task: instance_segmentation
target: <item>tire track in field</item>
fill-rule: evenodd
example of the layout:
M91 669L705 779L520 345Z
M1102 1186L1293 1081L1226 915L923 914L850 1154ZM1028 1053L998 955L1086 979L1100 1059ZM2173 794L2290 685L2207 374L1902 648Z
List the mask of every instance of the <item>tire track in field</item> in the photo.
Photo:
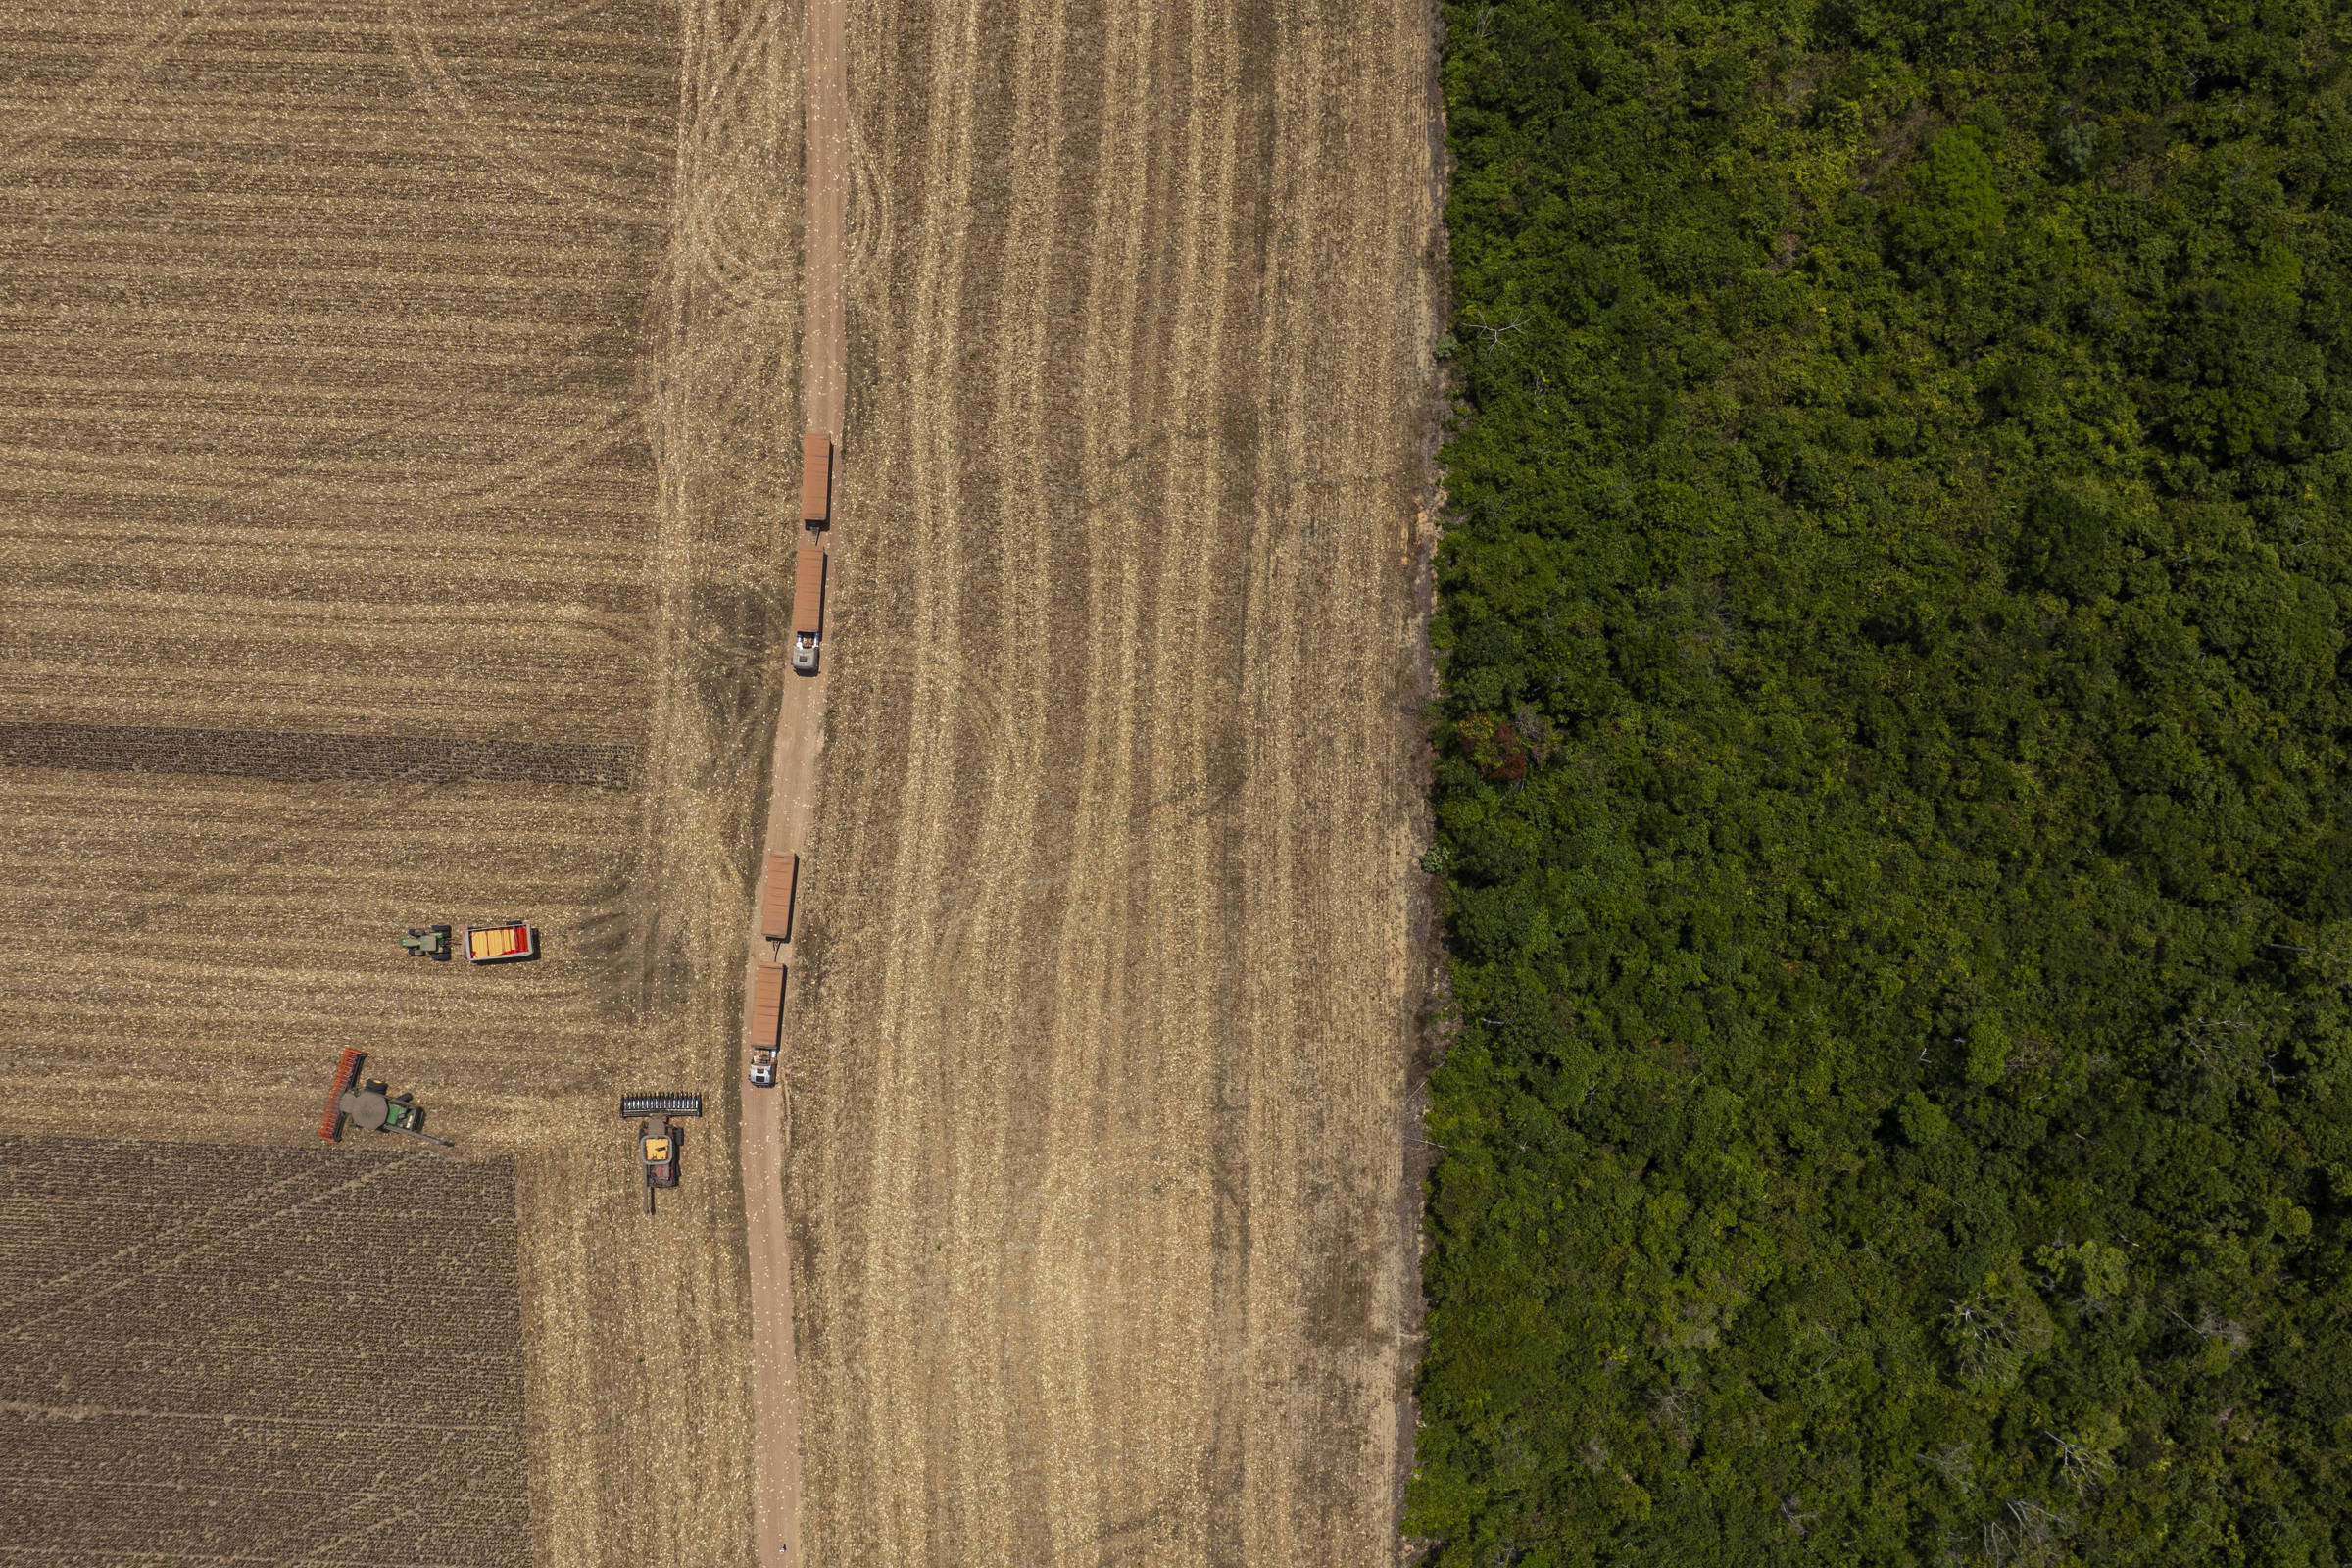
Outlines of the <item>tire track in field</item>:
M1038 701L1058 653L1044 634L1054 596L1058 540L1036 525L1054 512L1040 445L1049 421L1049 368L1061 345L1052 340L1042 303L1054 296L1054 261L1067 237L1062 205L1066 60L1078 0L1049 0L1050 25L1017 27L1011 87L1013 126L1001 276L992 290L983 272L973 282L994 319L1026 323L997 361L989 428L964 434L1006 453L998 473L979 464L979 478L995 480L988 516L998 607L990 642L1003 652L1004 679L992 683L997 725L973 738L987 773L971 872L947 907L967 911L953 952L942 954L943 996L953 1016L974 1018L985 1054L957 1073L968 1085L939 1180L960 1244L951 1264L958 1276L975 1277L992 1263L987 1244L1002 1234L999 1217L1016 1178L1004 1166L1037 1144L1044 1110L1019 1091L1025 1075L1007 1048L1022 1022L988 974L991 954L1069 900L1073 868L1066 860L1025 875L981 876L982 866L1028 867L1026 849L1041 827L1033 780L1041 775L1054 719ZM1023 1447L1014 1431L1027 1391L1007 1391L1001 1380L955 1376L976 1349L968 1328L928 1376L954 1434L955 1494L966 1500L962 1531L968 1548L985 1560L1031 1537L1040 1501L1030 1477L1005 1475L990 1458ZM1051 1284L1039 1278L1040 1246L1002 1258L1002 1294L1034 1304ZM1013 1355L1033 1365L1033 1335ZM1042 1210L1034 1234L1043 1242Z
M946 0L929 17L928 48L947 67L931 79L924 124L927 162L945 197L924 202L906 346L917 373L907 410L915 436L908 446L908 487L920 503L913 589L916 645L949 666L981 654L966 648L952 565L969 502L959 486L952 402L938 390L959 376L959 297L966 238L960 203L973 178L977 2ZM880 1065L886 1082L919 1104L940 1066L893 1048L930 1035L940 1004L933 961L945 935L944 909L907 922L903 889L930 885L954 855L948 838L956 815L952 791L956 706L952 695L920 680L908 691L911 724L907 771L913 828L901 841L889 884L898 944L888 982L889 1011ZM869 1361L870 1397L865 1411L883 1450L908 1466L919 1485L927 1479L928 1435L941 1420L934 1403L943 1392L924 1373L923 1361ZM871 1155L870 1186L898 1206L881 1210L886 1256L906 1257L904 1215L910 1214L935 1179L935 1132L910 1119L884 1124ZM906 1311L911 1294L894 1289L873 1299L882 1332L911 1339L926 1327Z
M701 79L687 83L692 107L691 155L697 162L759 165L759 154L779 139L781 128L768 94L761 90L782 67L783 26L776 9L761 5L727 31L727 42ZM757 244L758 234L738 235L733 225L749 223L757 188L744 181L710 181L689 205L673 239L673 266L687 267L732 310L789 307L798 273L779 251L790 242L781 224L773 224L765 245Z
M392 1157L328 1189L309 1194L298 1201L280 1205L231 1229L207 1237L183 1250L33 1315L11 1317L6 1333L7 1338L21 1341L29 1338L32 1330L56 1316L133 1285L161 1270L184 1263L192 1253L234 1241L331 1199L339 1199L369 1185L427 1155L421 1152ZM264 1199L297 1183L291 1179L268 1189ZM130 1251L147 1250L142 1245L107 1260L110 1264ZM46 1284L63 1284L65 1275ZM235 1202L231 1210L247 1205Z
M74 94L46 116L16 122L7 135L0 135L0 171L41 159L74 133L75 127L105 112L96 100L110 98L118 109L126 96L162 65L220 9L220 0L184 0L172 8L158 7L165 16L136 41L104 58L77 84Z
M1072 1452L1096 1446L1109 1424L1098 1368L1125 1363L1132 1335L1115 1315L1117 1260L1087 1234L1097 1216L1083 1207L1085 1187L1102 1160L1117 1164L1137 1135L1131 1126L1102 1124L1105 1087L1123 1077L1125 1040L1119 982L1132 956L1113 905L1120 882L1118 824L1131 813L1136 714L1127 700L1135 688L1140 590L1124 546L1133 509L1121 504L1083 529L1085 590L1074 629L1083 640L1072 663L1082 672L1078 754L1055 760L1081 780L1068 831L1072 845L1070 888L1054 939L1048 1109L1037 1145L1046 1156L1037 1177L1038 1210L1022 1213L1011 1234L1033 1237L1037 1291L1030 1302L1034 1387L1006 1389L1028 1416L1008 1431L1014 1449L1041 1455L1045 1507L1027 1510L1010 1554L1030 1557L1053 1551L1059 1521L1101 1519L1120 1501L1104 1493L1123 1467L1069 1462ZM1085 288L1082 471L1099 471L1136 448L1139 392L1151 389L1136 304L1148 289L1145 225L1168 217L1155 200L1165 183L1154 164L1152 80L1158 18L1113 6L1102 65L1106 124L1087 251L1092 265ZM1200 1283L1179 1270L1160 1281L1161 1291L1180 1299Z
M796 1063L796 1279L808 1411L806 1533L819 1559L878 1564L1070 1560L1276 1563L1378 1560L1394 1551L1396 1344L1365 1321L1369 1296L1411 1292L1411 1259L1393 1171L1408 1012L1403 857L1412 798L1392 690L1411 640L1409 572L1389 555L1409 490L1323 477L1403 469L1355 447L1409 449L1418 418L1411 350L1428 209L1395 210L1396 123L1418 138L1428 34L1409 13L1031 0L971 24L954 0L886 0L859 21L858 145L872 148L874 260L856 276L861 369L856 569L844 575L840 668L801 1004L824 1047ZM988 669L988 700L935 698L930 670ZM1370 385L1362 420L1320 387Z
M401 64L421 95L438 110L436 122L454 140L471 150L485 165L549 199L618 221L647 223L661 217L661 207L646 198L644 180L602 180L560 166L531 149L477 111L472 98L444 62L418 21L415 4L402 2L395 8L395 45ZM604 149L619 148L658 168L675 156L674 145L610 127L601 141Z

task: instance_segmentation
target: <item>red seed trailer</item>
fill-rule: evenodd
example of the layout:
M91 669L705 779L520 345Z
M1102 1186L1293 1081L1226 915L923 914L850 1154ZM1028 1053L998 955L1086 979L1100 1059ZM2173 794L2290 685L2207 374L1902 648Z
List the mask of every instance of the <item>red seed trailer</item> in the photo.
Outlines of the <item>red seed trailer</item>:
M535 958L538 955L538 934L534 928L522 921L510 921L488 926L469 926L466 933L466 953L469 962L478 964L518 961Z

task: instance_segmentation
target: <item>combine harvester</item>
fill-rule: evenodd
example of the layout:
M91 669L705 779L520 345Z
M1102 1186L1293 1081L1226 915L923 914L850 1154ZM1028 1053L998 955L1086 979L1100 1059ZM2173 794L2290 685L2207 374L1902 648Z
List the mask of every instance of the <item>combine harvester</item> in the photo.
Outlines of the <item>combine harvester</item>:
M646 1190L646 1212L656 1213L656 1189L673 1189L678 1185L681 1133L671 1125L671 1117L703 1115L700 1095L674 1094L622 1096L619 1112L621 1119L641 1117L638 1137Z
M359 1073L367 1053L349 1048L342 1053L318 1130L322 1141L337 1142L346 1119L356 1128L378 1132L397 1132L445 1148L453 1147L448 1141L423 1132L424 1109L413 1103L413 1094L390 1096L387 1083L376 1080L360 1081Z

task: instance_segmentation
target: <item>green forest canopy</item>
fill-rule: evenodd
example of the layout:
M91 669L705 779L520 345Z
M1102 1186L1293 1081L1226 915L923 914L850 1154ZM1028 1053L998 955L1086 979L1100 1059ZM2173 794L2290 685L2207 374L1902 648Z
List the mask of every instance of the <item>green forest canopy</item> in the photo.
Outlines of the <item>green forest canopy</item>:
M1445 880L1454 1020L1432 1089L1428 1341L1407 1529L1442 1564L2352 1563L2352 715L2342 676L2352 605L2352 122L2343 9L2311 4L1626 4L1501 0L1445 5L1457 420L1444 458L1452 518L1441 557L1434 870Z

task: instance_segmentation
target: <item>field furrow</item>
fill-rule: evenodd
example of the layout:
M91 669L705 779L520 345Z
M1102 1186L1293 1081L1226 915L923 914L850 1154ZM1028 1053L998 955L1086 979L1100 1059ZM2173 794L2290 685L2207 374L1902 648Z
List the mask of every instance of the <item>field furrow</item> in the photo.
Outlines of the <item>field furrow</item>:
M853 14L852 408L845 434L833 686L796 1026L794 1184L804 1396L804 1530L814 1561L1027 1563L1076 1556L1169 1562L1364 1562L1391 1554L1412 1256L1399 1134L1416 982L1412 721L1431 224L1423 21L1407 9L1280 18L1207 1L1160 10L1067 0L988 9L943 0Z

